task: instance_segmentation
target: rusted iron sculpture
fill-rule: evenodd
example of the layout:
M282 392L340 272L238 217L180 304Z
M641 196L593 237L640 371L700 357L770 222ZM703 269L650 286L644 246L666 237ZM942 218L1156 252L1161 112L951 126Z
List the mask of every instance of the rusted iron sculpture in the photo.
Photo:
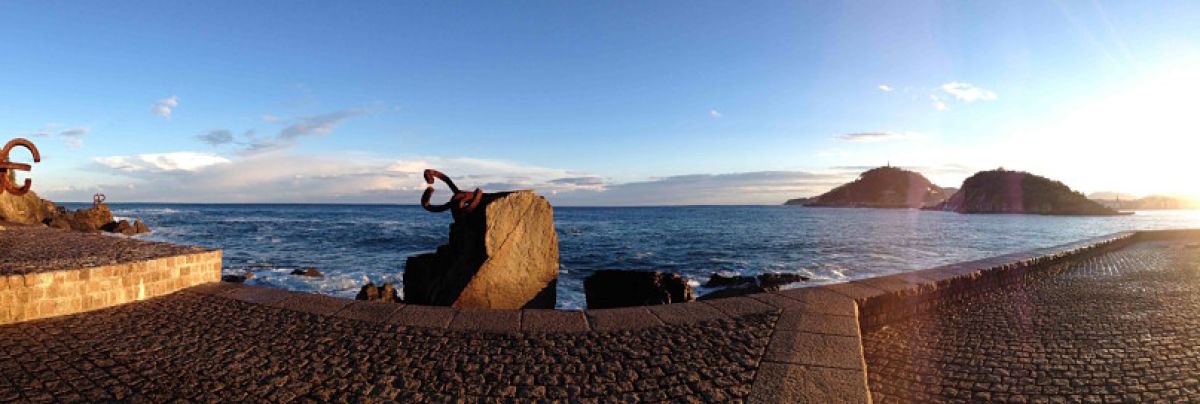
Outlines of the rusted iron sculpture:
M17 196L21 196L27 193L31 186L31 179L27 178L24 181L24 185L20 187L16 187L10 179L10 173L14 171L30 171L32 165L28 164L9 162L9 153L17 146L23 147L30 151L34 163L40 162L40 155L38 150L32 142L23 138L17 138L11 140L4 145L3 149L0 149L0 193L7 192Z
M94 207L99 207L106 199L106 195L102 193L96 193L93 197L93 203Z
M448 176L434 169L426 169L423 174L427 186L422 196L421 201L422 207L428 211L437 213L453 208L457 212L470 213L474 211L482 201L483 192L478 187L472 192L462 192L453 182ZM435 179L440 179L447 185L453 194L450 200L444 204L435 206L430 204L430 200L434 190L433 185Z

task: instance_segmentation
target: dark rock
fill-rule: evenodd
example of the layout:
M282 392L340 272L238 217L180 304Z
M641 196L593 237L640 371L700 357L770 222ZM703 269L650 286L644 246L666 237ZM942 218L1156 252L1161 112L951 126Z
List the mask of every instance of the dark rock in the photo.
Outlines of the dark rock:
M367 283L356 296L355 300L372 301L377 301L387 303L398 303L402 301L391 283L384 283L382 287L378 287L373 283Z
M243 275L221 275L221 281L225 282L238 283L242 283L248 279L248 277Z
M118 233L127 235L131 235L136 234L136 231L133 225L132 225L126 220L122 220L118 222L110 222L100 227L100 231L101 230L112 233Z
M311 277L323 277L323 273L315 268L310 267L308 268L296 269L291 272L291 275Z
M734 297L780 290L778 286L763 287L753 284L745 284L745 285L730 287L713 291L702 296L697 300L708 300L720 298Z
M595 309L655 305L686 302L694 300L694 293L691 287L680 274L643 271L599 270L585 279L584 285L588 309Z
M704 286L708 288L712 288L732 286L748 284L754 284L765 287L774 286L780 286L796 282L806 281L810 278L802 275L789 273L771 273L761 274L756 277L736 275L732 276L726 276L719 273L713 273Z
M140 220L135 220L133 224L134 230L136 234L150 233L150 229Z
M704 285L706 288L724 287L756 282L754 277L737 275L730 276L726 276L719 273L713 273Z
M558 244L553 222L553 210L545 199L529 191L484 194L481 207L470 213L453 211L454 221L450 226L449 243L438 247L436 252L407 258L404 276L405 302L416 304L495 309L554 308L558 270Z
M767 287L772 286L780 286L792 283L810 280L807 276L791 273L764 273L766 274L761 274L757 277L758 283L761 286Z

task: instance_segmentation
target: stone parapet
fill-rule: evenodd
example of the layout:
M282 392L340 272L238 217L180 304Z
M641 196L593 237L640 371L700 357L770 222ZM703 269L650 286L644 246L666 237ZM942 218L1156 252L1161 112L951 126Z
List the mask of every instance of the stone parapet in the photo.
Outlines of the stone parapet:
M204 283L218 281L220 277L222 255L220 250L209 251L87 268L65 269L19 274L0 275L0 324L5 324L43 318L79 313L141 300L170 293Z

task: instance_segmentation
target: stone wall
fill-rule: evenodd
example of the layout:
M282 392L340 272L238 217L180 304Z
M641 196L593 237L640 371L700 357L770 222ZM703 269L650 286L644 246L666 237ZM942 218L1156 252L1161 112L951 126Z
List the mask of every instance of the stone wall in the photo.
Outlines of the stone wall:
M221 268L221 250L211 251L96 267L31 273L22 275L0 275L0 324L4 324L83 312L140 300L166 294L203 283L219 281Z

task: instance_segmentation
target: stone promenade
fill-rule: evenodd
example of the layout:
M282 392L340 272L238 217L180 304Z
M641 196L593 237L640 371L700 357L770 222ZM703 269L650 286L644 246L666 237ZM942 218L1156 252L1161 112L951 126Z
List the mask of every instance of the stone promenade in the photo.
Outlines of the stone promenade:
M1027 275L1024 281L974 294L964 299L945 301L930 310L874 330L865 330L863 335L870 387L875 403L908 402L1200 402L1200 243L1193 241L1147 241L1101 255Z

